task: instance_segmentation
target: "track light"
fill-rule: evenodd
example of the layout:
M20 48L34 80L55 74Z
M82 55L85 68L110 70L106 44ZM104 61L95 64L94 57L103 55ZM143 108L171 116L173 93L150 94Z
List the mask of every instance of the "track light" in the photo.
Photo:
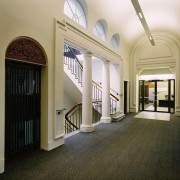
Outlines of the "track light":
M149 39L152 46L155 46L155 43L152 36L146 21L145 19L139 3L138 0L131 0L131 1L138 16L145 31Z

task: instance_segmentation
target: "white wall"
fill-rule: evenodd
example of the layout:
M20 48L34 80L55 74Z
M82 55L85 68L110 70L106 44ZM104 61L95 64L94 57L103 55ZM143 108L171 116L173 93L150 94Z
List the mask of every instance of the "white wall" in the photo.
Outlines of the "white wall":
M120 94L120 66L115 64L111 64L110 67L110 87L114 90Z
M119 53L113 51L110 45L110 41L112 34L117 33L108 26L108 33L107 42L103 42L92 35L93 24L103 15L97 14L93 14L93 7L88 6L89 12L88 29L84 29L65 16L63 12L64 0L55 0L51 1L47 0L30 0L32 1L24 0L25 1L19 0L1 0L0 10L1 14L0 19L1 24L0 31L0 82L1 86L0 103L0 172L4 172L4 126L5 118L4 114L5 108L5 100L4 96L5 86L4 88L5 80L5 64L4 62L6 49L10 42L14 39L20 36L26 36L35 40L41 44L47 57L47 67L42 67L42 77L41 81L42 87L41 117L41 148L48 150L52 149L64 143L63 138L61 138L61 132L63 128L61 120L59 125L58 123L56 111L64 108L63 65L63 48L64 40L68 41L85 48L88 49L100 57L106 58L117 63L121 63L120 52L122 52L128 62L128 53L126 51L126 47L122 47ZM61 27L56 24L55 19L63 23ZM64 26L64 20L73 26L68 25L69 30L65 24ZM78 30L82 30L84 34L81 37ZM101 80L99 76L97 81ZM87 34L86 38L82 37ZM127 62L125 66L129 66ZM121 37L123 43L123 36L122 38ZM71 27L73 31L71 31Z
M93 60L92 63L92 78L95 82L99 83L100 81L102 84L102 62L99 60Z
M179 88L180 84L179 69L179 48L180 43L178 39L171 34L162 32L158 32L153 34L154 39L156 44L156 46L151 46L148 39L145 37L141 38L136 44L132 50L131 55L130 69L131 75L130 77L131 81L130 87L131 87L130 107L130 111L133 112L137 112L138 110L138 76L143 72L155 73L157 71L161 72L161 69L166 69L167 73L167 69L174 74L176 74L176 112L180 112L180 102L179 93L180 89Z
M42 68L42 92L41 113L41 148L48 150L63 143L60 139L54 141L54 118L55 114L54 99L54 70L55 72L54 65L54 17L60 16L63 8L62 1L55 0L53 3L48 0L43 0L35 1L37 0L28 1L16 0L12 1L6 0L1 0L0 10L1 14L0 19L1 24L0 33L0 56L1 60L0 73L0 79L1 85L5 84L5 79L4 75L5 71L5 52L7 47L12 40L20 36L26 36L36 40L40 43L46 53L47 57L47 67ZM4 155L4 122L5 118L4 113L4 90L5 92L4 86L1 86L0 105L0 172L3 172L4 168L4 161L3 163ZM61 83L64 81L59 77Z
M74 102L72 98L69 97L66 93L65 91L64 94L64 107L66 110L64 112L65 115L71 108L77 104L77 102Z

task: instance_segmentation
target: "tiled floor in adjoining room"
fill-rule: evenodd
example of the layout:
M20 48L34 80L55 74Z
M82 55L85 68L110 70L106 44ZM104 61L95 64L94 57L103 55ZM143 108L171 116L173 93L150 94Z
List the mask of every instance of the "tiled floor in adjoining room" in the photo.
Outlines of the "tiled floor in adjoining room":
M152 112L146 112L145 111L138 113L135 117L135 118L139 118L148 119L157 120L170 121L170 113L166 113Z

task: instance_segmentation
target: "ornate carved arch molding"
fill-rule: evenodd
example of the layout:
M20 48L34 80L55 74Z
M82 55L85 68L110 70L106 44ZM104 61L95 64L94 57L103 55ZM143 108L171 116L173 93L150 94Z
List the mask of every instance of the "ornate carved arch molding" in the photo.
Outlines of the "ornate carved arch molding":
M17 61L21 61L25 62L30 63L41 65L46 65L46 58L44 53L42 49L38 43L29 38L22 37L22 38L17 39L12 42L11 42L6 51L6 59L9 59Z

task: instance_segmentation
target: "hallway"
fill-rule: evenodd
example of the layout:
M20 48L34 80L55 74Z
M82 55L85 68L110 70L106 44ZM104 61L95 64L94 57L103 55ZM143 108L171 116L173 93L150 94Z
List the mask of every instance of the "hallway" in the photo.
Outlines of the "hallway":
M180 179L180 121L178 116L171 115L171 121L156 121L148 119L134 118L135 114L131 114L126 116L122 121L109 124L100 124L95 127L95 132L86 134L84 133L80 133L65 139L65 145L57 148L49 152L43 151L35 152L30 155L19 160L14 161L6 165L5 173L0 175L0 179L13 179L23 180L26 179L58 179L62 180L65 179L73 180L84 179L88 180L93 179L108 179L106 180L117 179L123 180L127 179L148 180L159 180L164 179L175 180Z

